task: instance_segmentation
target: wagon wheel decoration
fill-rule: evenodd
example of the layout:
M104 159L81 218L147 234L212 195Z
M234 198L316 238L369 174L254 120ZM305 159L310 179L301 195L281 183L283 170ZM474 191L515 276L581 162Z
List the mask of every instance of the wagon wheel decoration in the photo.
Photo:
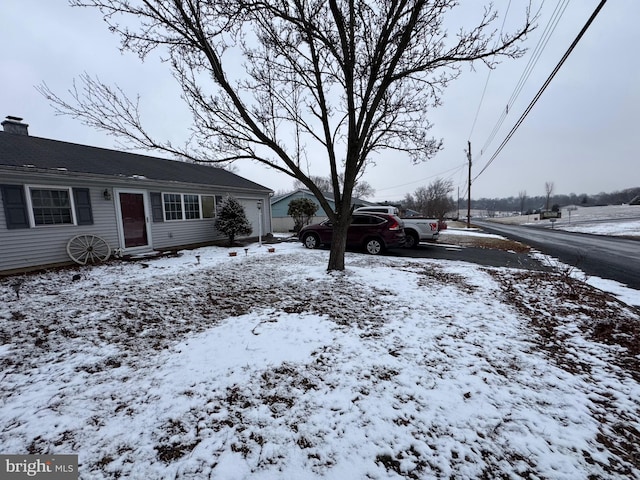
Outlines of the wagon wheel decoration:
M85 265L88 263L96 263L105 261L110 257L111 249L105 240L98 236L94 235L77 235L69 240L67 244L67 253L73 261L81 265Z

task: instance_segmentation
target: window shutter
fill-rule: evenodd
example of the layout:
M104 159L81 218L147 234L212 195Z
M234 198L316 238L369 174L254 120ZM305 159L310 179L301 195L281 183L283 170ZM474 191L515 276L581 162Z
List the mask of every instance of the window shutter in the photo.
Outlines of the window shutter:
M7 229L15 229L28 228L30 227L29 223L24 189L22 185L2 185L0 187L2 194L3 204L5 213Z
M89 190L88 188L73 188L73 192L77 222L78 225L92 225L93 223L92 209Z
M150 197L152 212L152 216L153 222L164 222L163 207L162 196L160 192L150 192Z

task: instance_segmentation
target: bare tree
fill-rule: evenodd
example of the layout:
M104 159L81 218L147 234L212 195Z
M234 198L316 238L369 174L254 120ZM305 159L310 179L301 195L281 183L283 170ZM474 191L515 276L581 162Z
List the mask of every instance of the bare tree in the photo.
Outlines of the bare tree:
M314 183L321 192L328 194L332 193L333 187L330 177L314 176L309 176L310 180ZM301 180L297 179L294 181L293 188L296 189L306 189L307 187Z
M418 211L420 210L416 207L416 201L412 194L411 193L407 193L401 203L402 207L405 211L409 209L413 210Z
M439 178L430 183L427 187L420 187L415 191L413 195L407 193L402 207L415 210L428 217L442 219L455 208L454 202L450 195L453 190L453 184L451 180L445 180Z
M375 190L368 182L361 180L357 180L353 188L352 196L355 198L367 198L372 196L375 194ZM333 188L333 183L330 177L311 176L310 178L320 189L322 191L326 193L331 193ZM305 184L300 180L294 180L294 189L306 188ZM339 176L339 185L344 189L344 175L342 172Z
M355 184L353 188L353 198L365 199L371 197L375 194L376 190L367 182L362 180L358 180Z
M402 202L402 210L413 210L420 213L422 215L424 215L427 207L427 201L428 197L426 187L418 187L413 194L409 193L406 194Z
M546 211L550 210L549 206L550 202L550 198L553 193L554 189L554 183L549 181L545 183L546 204Z
M524 211L524 207L527 196L527 194L526 190L522 190L524 191L520 191L518 195L520 206L520 215L522 215Z
M136 100L129 99L123 92L87 75L81 77L82 86L72 88L70 101L59 97L42 84L40 90L61 113L77 117L84 122L127 140L136 148L159 149L189 159L219 162L255 160L298 179L316 196L335 226L327 270L343 270L346 235L352 213L351 203L354 186L375 152L391 149L408 153L414 162L426 161L441 149L442 141L428 136L431 125L428 119L430 108L438 107L443 89L459 75L462 65L480 61L492 68L500 58L519 57L523 52L520 42L533 25L528 8L521 27L496 39L496 11L487 6L468 29L461 26L452 36L446 32L445 19L451 28L456 18L449 15L459 2L452 0L170 0L70 0L73 5L99 8L110 29L121 37L123 50L133 51L143 59L157 48L170 65L193 115L193 138L182 148L156 139L143 127ZM328 164L333 188L334 210L312 179L309 165L322 161ZM339 175L344 174L344 183L340 186Z
M445 218L446 214L454 209L454 201L450 194L453 190L453 182L450 180L436 179L429 185L427 189L429 196L429 201L428 205L427 216L437 218L441 220Z
M353 198L366 198L371 196L375 194L375 190L369 183L365 181L360 178L356 178L355 182L353 186L352 195ZM345 177L344 172L338 174L338 183L344 191L345 185Z

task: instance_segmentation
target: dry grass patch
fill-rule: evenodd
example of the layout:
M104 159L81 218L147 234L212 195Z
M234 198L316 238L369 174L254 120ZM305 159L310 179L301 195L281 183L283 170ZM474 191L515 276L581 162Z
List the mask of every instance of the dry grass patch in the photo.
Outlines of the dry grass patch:
M518 253L529 253L531 249L528 245L523 244L519 242L503 238L498 238L482 236L461 235L447 234L445 230L445 233L441 233L438 242L468 247L491 249L495 249L507 251L512 251Z

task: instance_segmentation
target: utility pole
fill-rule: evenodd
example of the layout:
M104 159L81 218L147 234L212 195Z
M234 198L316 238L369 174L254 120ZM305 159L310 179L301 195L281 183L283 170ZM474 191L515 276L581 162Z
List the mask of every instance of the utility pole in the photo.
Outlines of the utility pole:
M467 228L470 228L470 221L471 213L470 215L471 207L471 169L472 163L471 148L471 144L468 140L468 149L467 153L468 161L468 192L467 197L468 195L467 206Z

